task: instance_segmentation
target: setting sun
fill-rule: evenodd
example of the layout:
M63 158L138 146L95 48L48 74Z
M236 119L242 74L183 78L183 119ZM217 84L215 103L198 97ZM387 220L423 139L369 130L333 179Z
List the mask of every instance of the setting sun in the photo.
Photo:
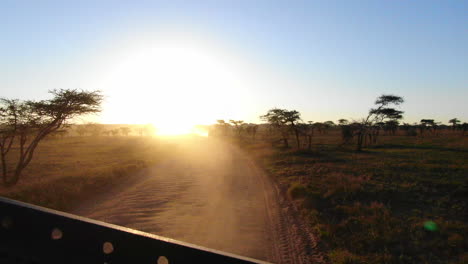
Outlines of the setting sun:
M196 130L195 126L194 124L184 123L177 123L177 121L173 121L169 120L166 122L161 122L161 121L153 123L153 124L156 129L156 135L161 136L186 135L184 134L201 134L199 130Z
M155 125L157 135L173 135L193 133L195 124L212 124L222 116L236 118L241 110L236 105L246 98L242 90L245 86L245 78L241 74L238 66L224 53L206 44L200 43L194 40L173 39L169 40L161 40L145 41L144 44L134 45L121 52L120 59L113 64L101 80L101 86L114 90L114 102L125 101L127 106L140 114L136 116L128 113L127 109L109 106L105 109L114 109L106 118L109 123L151 123Z
M415 0L371 1L246 1L163 1L159 0L111 1L63 1L9 0L0 2L0 34L0 264L34 259L34 263L144 263L382 263L468 263L468 176L468 33L468 1Z
M153 124L156 129L156 135L164 135L162 136L171 135L180 135L187 134L191 133L191 127L184 124L164 123L166 124L162 123L158 122L160 123L155 123Z

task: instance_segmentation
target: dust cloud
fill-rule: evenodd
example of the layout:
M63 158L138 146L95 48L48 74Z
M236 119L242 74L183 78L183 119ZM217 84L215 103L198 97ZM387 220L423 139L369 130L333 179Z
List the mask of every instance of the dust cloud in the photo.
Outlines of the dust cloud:
M206 247L263 260L271 260L273 247L266 203L265 186L253 165L237 147L207 138L191 138L175 144L177 154L158 165L147 170L133 182L116 188L96 201L85 205L76 210L76 214L103 221Z

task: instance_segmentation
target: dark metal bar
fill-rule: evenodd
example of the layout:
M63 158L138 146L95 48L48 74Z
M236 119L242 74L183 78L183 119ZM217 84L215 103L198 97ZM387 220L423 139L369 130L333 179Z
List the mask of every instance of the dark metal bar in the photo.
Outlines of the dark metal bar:
M193 245L158 236L69 214L0 197L0 264L7 263L32 263L36 264L43 263L51 264L58 263L78 263L82 264L95 263L146 263L150 264L179 263L267 263L260 261Z

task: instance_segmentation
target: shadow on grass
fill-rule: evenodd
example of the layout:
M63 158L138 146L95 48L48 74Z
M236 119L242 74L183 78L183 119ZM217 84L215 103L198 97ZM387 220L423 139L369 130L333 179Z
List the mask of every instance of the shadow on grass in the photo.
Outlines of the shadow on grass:
M313 158L317 159L321 161L334 162L346 162L346 160L338 156L338 154L333 152L327 152L312 150L298 150L290 152L291 155L299 157L309 158Z
M428 150L449 151L455 152L468 153L468 149L454 148L448 148L436 146L418 145L411 145L391 144L384 144L382 145L374 146L371 148L376 149L415 149Z

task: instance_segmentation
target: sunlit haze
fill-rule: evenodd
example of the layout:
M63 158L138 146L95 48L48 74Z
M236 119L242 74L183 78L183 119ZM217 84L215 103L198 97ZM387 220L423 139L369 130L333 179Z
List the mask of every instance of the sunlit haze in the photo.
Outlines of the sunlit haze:
M209 124L220 118L241 118L245 114L240 107L236 107L232 102L242 104L244 94L241 87L245 87L248 83L239 66L235 64L232 58L218 50L192 38L186 38L175 37L171 35L132 43L129 47L117 52L118 59L115 64L105 68L102 79L98 80L98 87L102 87L106 90L113 91L106 107L114 109L112 112L106 111L103 116L103 122L116 123L153 123L157 129L157 134L182 134L190 132L196 124ZM237 91L234 93L228 93L224 91Z
M69 263L178 263L401 263L468 263L468 0L0 0L0 262Z
M47 90L61 88L100 89L106 97L101 115L82 119L76 122L97 122L115 124L154 124L159 134L177 134L189 132L195 124L212 124L218 119L235 119L259 123L259 116L274 107L299 110L304 121L323 121L344 118L357 120L365 115L376 97L383 93L397 94L405 98L403 122L417 122L424 117L445 123L454 116L464 120L468 118L464 100L468 97L468 62L467 5L462 0L443 3L436 1L387 1L379 4L372 1L361 1L357 3L328 1L292 2L256 1L254 6L250 1L223 2L203 1L184 2L136 1L129 2L109 1L82 1L70 3L51 1L7 1L2 3L0 21L0 86L4 97L22 99L45 98Z

